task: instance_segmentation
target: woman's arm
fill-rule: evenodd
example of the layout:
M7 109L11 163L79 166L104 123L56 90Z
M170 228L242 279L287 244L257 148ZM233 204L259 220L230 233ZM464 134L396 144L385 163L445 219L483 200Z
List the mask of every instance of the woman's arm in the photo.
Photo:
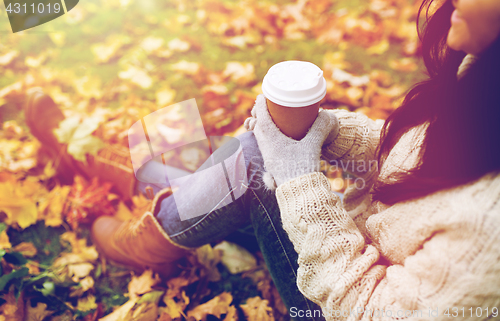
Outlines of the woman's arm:
M430 222L436 219L436 211L444 212L442 208L421 208L422 203L401 205L398 209L403 211L397 220L407 221L407 230L391 230L391 222L382 222L377 228L384 230L379 238L399 236L401 240L392 251L398 252L398 246L403 250L413 228L420 245L411 255L404 255L401 263L388 266L381 264L379 250L373 245L366 244L363 237L352 220L339 203L338 197L330 191L328 180L319 172L298 177L279 186L276 193L284 226L298 254L298 287L305 296L321 306L328 320L393 320L401 313L412 314L404 320L449 320L443 313L449 308L451 313L453 307L465 308L466 315L460 319L476 319L475 310L471 318L469 308L481 307L484 315L488 306L490 310L500 303L500 290L498 275L500 268L498 258L500 251L492 245L498 242L498 222L492 215L488 216L495 224L474 220L474 213L459 213L463 217L473 217L470 221L494 227L488 236L475 225L468 224L452 219L458 212L451 209L453 215L427 227L428 220L421 224L426 232L420 235L412 220L427 212Z
M379 119L375 121L360 113L345 111L347 110L334 109L326 112L335 114L339 123L339 132L335 139L330 143L322 148L322 156L328 160L332 161L336 160L349 161L362 161L369 162L377 159L375 152L380 140L380 131L385 121ZM363 175L363 170L358 171L358 166L352 166L352 163L347 163L344 167L355 174L358 172Z
M380 167L377 161L376 150L380 141L380 132L384 122L383 120L373 120L362 114L343 110L327 110L328 113L334 113L338 119L339 127L339 133L333 141L322 148L322 157L327 160L330 166L347 171L353 174L357 177L356 184L349 187L346 191L346 197L344 203L346 209L353 217L366 210L366 204L370 203L369 196L370 189L378 177Z

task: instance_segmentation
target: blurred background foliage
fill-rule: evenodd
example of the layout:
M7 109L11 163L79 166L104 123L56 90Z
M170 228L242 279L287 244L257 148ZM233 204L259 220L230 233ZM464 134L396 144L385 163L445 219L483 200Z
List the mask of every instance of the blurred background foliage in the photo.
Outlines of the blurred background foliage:
M77 180L73 186L62 186L53 179L54 171L51 162L39 156L40 145L30 134L24 122L22 108L31 89L41 87L60 105L67 117L95 118L95 131L88 133L104 144L127 146L127 130L137 120L159 109L195 97L207 135L235 135L241 132L244 119L249 115L265 74L272 65L284 60L306 60L322 68L329 87L323 108L341 108L365 114L374 119L385 119L399 105L404 94L412 85L426 77L420 60L416 25L419 0L286 0L270 1L188 0L184 1L136 0L82 0L64 16L37 27L13 34L4 7L0 4L0 150L0 217L3 221L0 238L0 248L4 249L0 282L3 300L1 320L20 320L28 316L35 320L95 320L125 304L127 317L115 317L116 320L154 320L223 318L261 320L288 319L263 263L255 249L248 254L241 249L234 250L242 261L252 262L245 273L232 273L232 264L222 264L222 255L228 251L226 244L215 251L210 245L198 253L189 273L174 281L155 281L152 275L131 276L129 271L108 265L94 252L88 238L88 223L65 212L68 197L74 190L95 191L99 185ZM140 214L148 200L137 198L130 210L107 194L109 189L102 188L103 199L94 200L124 218ZM68 253L79 259L66 264L84 264L89 271L80 278L68 278L61 261L68 259ZM328 173L335 190L344 191L346 177L339 171ZM150 285L141 294L134 290L137 283ZM143 297L147 298L126 307L131 296ZM82 146L78 156L93 152L90 147Z

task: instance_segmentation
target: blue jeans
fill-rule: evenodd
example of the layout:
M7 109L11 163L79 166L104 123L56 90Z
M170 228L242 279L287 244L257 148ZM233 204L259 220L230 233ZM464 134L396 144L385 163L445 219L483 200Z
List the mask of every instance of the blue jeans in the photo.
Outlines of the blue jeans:
M305 298L296 285L297 260L298 256L281 224L280 212L274 191L267 190L262 182L263 166L263 161L253 132L247 132L237 137L242 147L248 179L248 187L242 196L224 207L211 211L205 215L185 220L180 219L174 198L171 196L163 200L157 218L173 242L188 247L197 247L205 244L223 239L241 227L252 226L256 239L276 287L289 311L300 310L305 311L309 310L317 317L311 318L305 317L293 319L300 320L323 320L320 309L317 305ZM188 188L195 186L204 186L210 177L199 176L187 183ZM154 176L154 172L162 169L157 167L164 165L160 163L150 165L149 170L150 176ZM153 184L139 183L138 187L143 190L148 184L157 192L162 186L151 186ZM213 153L224 157L224 146ZM144 177L148 177L148 171L142 173ZM197 195L193 195L193 202L196 202Z

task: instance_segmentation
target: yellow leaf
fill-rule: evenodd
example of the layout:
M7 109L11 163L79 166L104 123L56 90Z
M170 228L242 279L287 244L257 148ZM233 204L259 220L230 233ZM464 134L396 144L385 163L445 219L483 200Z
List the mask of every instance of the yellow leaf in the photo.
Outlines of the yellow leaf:
M156 321L158 317L158 308L157 304L151 303L142 303L144 304L137 305L125 316L124 321Z
M0 56L0 65L4 66L10 64L13 60L14 58L18 56L19 52L16 50L12 50L3 55Z
M188 75L196 75L198 72L200 68L199 64L195 62L190 62L183 60L175 64L172 64L170 67L172 70L181 72Z
M59 142L68 144L67 149L68 153L72 155L76 159L85 162L86 160L86 154L96 155L98 151L104 147L104 143L97 137L92 135L92 134L104 120L104 117L97 115L83 119L83 122L79 114L65 119L60 123L58 128L54 130L54 133L58 139Z
M132 213L126 205L122 202L121 202L118 204L118 208L114 217L123 221L125 221L130 219L134 217Z
M351 100L353 104L356 104L358 100L362 98L364 94L364 91L358 87L349 87L345 92L347 97Z
M45 226L51 226L56 227L61 225L63 221L62 216L63 207L71 188L70 186L60 186L58 185L50 191L48 195L40 201L39 208L39 219L45 221Z
M164 106L173 102L176 94L176 91L169 87L167 87L163 89L156 92L156 101L159 106Z
M248 298L246 304L240 305L240 307L243 311L248 321L274 321L274 317L272 312L272 308L268 306L268 301L264 300L259 297Z
M94 295L88 295L84 298L79 298L78 301L77 306L77 310L82 311L88 311L93 310L97 308L96 299Z
M339 51L337 52L330 52L326 53L323 57L323 63L324 69L333 70L337 68L340 69L346 69L349 67L349 63L345 61L345 52Z
M164 312L168 314L171 318L175 319L176 318L180 318L180 316L185 314L183 312L184 308L183 306L178 304L175 300L166 298L168 299L164 299L164 303L166 304L166 308L163 309Z
M214 250L220 250L222 253L221 261L224 266L228 269L230 273L235 274L247 271L252 269L257 266L257 262L254 256L244 248L236 244L225 241L223 241L214 247Z
M144 299L144 295L140 300L138 296L130 299L130 300L110 314L98 320L102 321L153 321L157 320L158 316L158 301L160 297L163 293L162 291L154 291L148 299Z
M60 47L64 45L65 41L65 34L61 32L50 32L48 34L50 38L54 43L55 44Z
M80 123L81 119L82 118L78 115L74 115L74 116L67 117L59 123L59 124L58 128L54 129L54 133L60 143L66 143L70 142L74 132L75 132Z
M73 140L68 144L67 149L68 153L73 156L74 159L84 162L86 161L86 155L88 154L93 155L97 155L98 151L102 149L105 145L102 140L94 136L90 135L80 139Z
M141 194L132 197L133 205L133 211L132 213L134 217L139 217L143 215L146 211L150 210L152 202L152 200L151 200L146 197L141 193Z
M371 55L380 55L386 52L389 48L389 43L387 39L384 39L377 44L372 46L367 49L367 53Z
M9 225L15 223L16 223L23 229L35 223L37 219L37 210L35 201L25 195L23 190L23 186L18 184L14 185L4 182L0 184L0 211L4 211L7 215L6 223Z
M393 69L404 72L412 72L417 70L418 66L415 61L411 58L401 58L403 59L389 61L389 66Z
M250 83L256 79L254 71L254 67L253 64L249 63L232 62L228 62L224 71L223 72L224 77L229 77L238 84L243 86Z
M83 76L85 77L74 79L73 84L76 91L83 96L89 98L101 98L103 94L102 89L101 79L97 77Z
M119 78L124 79L130 80L132 82L140 86L141 88L146 89L150 87L153 83L153 81L151 77L143 70L133 66L129 66L127 70L126 71L122 71L118 74Z
M96 57L98 61L103 63L108 62L111 58L115 57L118 50L124 45L130 42L129 38L125 36L118 36L115 35L108 37L105 43L100 44L96 44L91 46L91 50Z
M30 67L35 68L39 67L45 60L47 55L43 54L36 57L32 57L30 56L26 57L25 62L26 65Z
M190 44L187 42L183 41L178 38L176 38L168 42L168 48L173 51L184 52L189 50L190 48Z
M24 131L22 127L18 125L16 121L15 120L11 120L5 122L2 127L3 127L3 133L4 137L9 138L20 138L24 135Z
M143 40L140 46L147 52L149 53L153 52L157 50L163 45L164 41L162 38L155 37L151 36L149 36Z

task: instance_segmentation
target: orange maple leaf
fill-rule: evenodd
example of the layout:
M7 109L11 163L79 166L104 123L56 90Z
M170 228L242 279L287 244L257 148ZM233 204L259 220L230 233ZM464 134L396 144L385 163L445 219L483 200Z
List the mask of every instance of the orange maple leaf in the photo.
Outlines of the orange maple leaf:
M110 183L99 183L98 178L94 177L89 185L81 176L76 176L70 192L68 196L68 200L65 204L63 211L67 221L73 229L76 229L80 223L89 223L101 215L113 215L115 209L111 201L114 195L109 192L112 186Z

